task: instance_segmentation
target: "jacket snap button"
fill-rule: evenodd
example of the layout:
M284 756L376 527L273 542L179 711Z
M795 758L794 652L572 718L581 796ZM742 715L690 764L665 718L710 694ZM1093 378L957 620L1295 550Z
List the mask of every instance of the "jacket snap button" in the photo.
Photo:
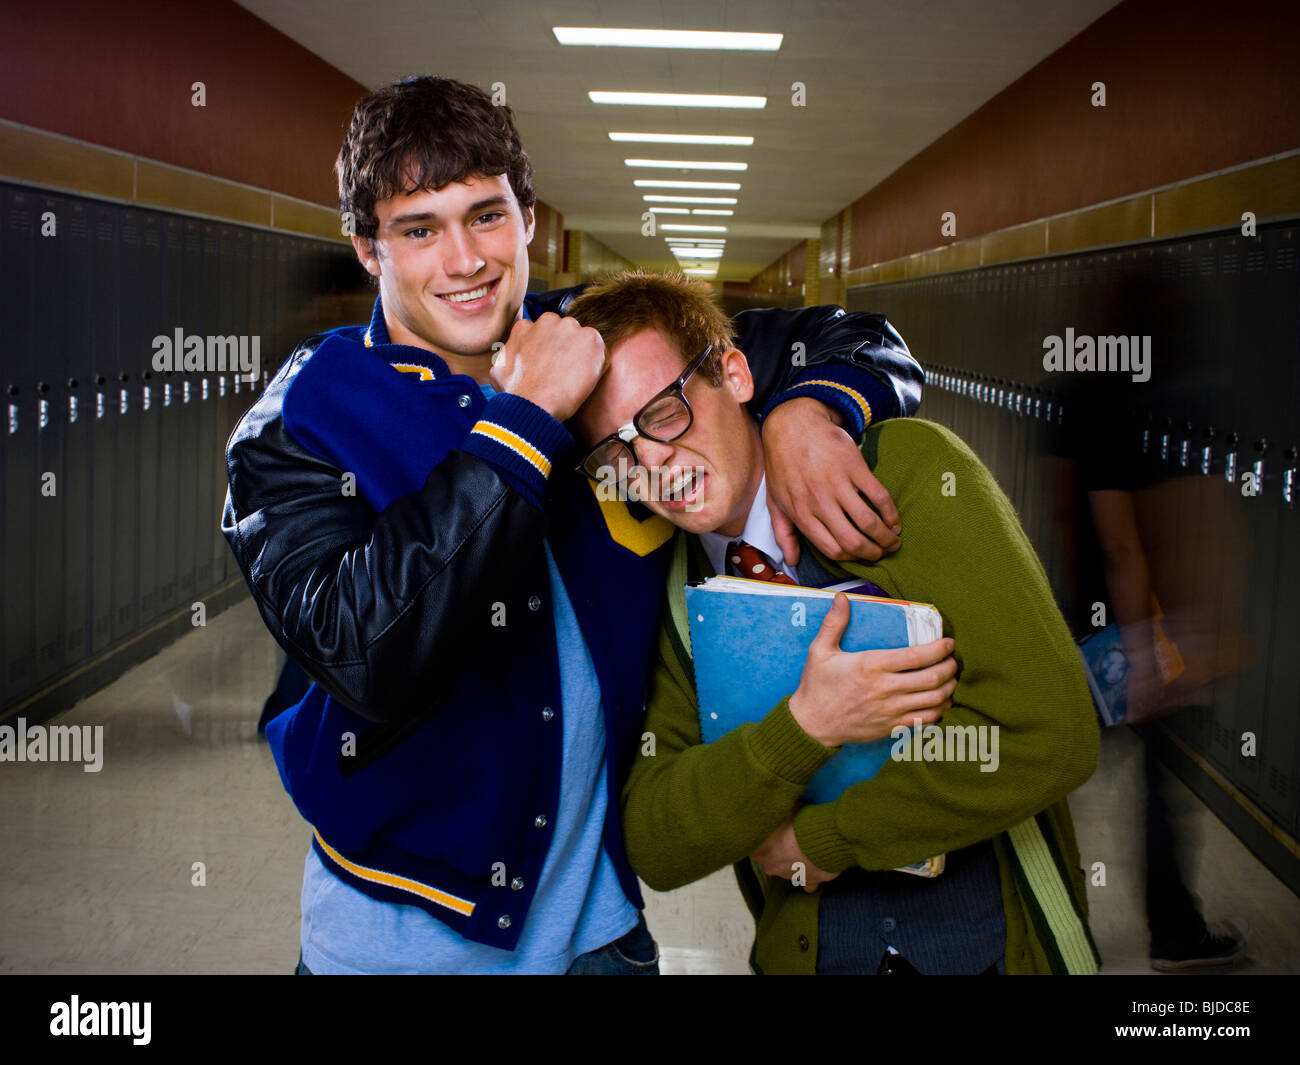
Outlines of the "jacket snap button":
M459 395L457 400L458 404L461 408L467 408L470 406L471 402L470 396L466 394Z
M548 722L552 720L554 716L554 711L549 707L545 707L542 712L543 719Z
M498 918L498 927L503 930L508 929L511 925L511 919L509 915L503 915Z
M516 877L511 880L510 886L512 890L517 891L524 889L525 883L521 877Z
M535 827L539 828L544 828L547 824L547 819L545 815L536 815L534 822Z
M809 950L810 942L806 935L800 935L798 938L798 944L800 951L805 952Z
M539 610L541 605L541 599L537 596L532 596L528 601L529 610L535 611Z

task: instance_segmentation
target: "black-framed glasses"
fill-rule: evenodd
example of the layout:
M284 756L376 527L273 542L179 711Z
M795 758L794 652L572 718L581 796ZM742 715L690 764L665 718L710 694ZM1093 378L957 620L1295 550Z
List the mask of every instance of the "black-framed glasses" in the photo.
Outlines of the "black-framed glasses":
M703 364L713 350L711 343L688 364L680 376L646 403L629 422L591 448L577 468L593 481L604 484L613 478L621 483L639 463L632 442L639 436L661 443L669 443L683 436L693 425L693 413L684 392L685 385Z

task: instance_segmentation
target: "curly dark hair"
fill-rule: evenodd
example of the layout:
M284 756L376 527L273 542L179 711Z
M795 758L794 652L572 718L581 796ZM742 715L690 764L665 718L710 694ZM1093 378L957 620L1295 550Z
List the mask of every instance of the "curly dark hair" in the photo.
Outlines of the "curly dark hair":
M523 150L510 107L494 105L490 96L479 88L446 77L425 75L409 77L380 89L357 103L335 167L338 178L340 211L353 214L355 233L369 239L377 234L376 202L393 196L423 189L436 190L475 175L507 175L519 205L525 211L536 203L531 164Z

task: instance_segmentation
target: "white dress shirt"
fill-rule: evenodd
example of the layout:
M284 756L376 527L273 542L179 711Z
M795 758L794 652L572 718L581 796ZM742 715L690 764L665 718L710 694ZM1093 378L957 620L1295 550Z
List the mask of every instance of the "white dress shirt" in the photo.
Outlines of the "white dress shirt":
M797 580L795 570L786 564L783 552L777 544L768 507L766 489L766 478L764 474L750 509L743 532L739 537L727 536L713 532L699 534L706 554L718 575L727 575L726 552L728 545L738 539L756 548L771 559L787 576Z

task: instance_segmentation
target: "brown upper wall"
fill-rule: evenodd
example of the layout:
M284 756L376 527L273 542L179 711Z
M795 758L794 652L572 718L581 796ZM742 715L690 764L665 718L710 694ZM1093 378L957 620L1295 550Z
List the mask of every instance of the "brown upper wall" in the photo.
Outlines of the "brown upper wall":
M755 292L762 296L773 295L782 299L789 295L790 290L800 290L807 280L806 262L808 243L805 239L797 243L762 271L755 275L748 283Z
M850 267L871 265L1020 223L1102 202L1300 147L1300 64L1295 47L1300 37L1300 5L1286 0L1125 0L851 205ZM940 235L941 215L956 212L956 238ZM1091 106L1092 84L1105 83L1106 107Z
M47 0L25 4L20 27L0 34L0 117L85 141L330 206L338 202L332 169L354 102L368 90L230 0L190 0L180 5L159 0L134 0L128 5L98 0ZM192 83L206 83L206 107L191 106Z
M535 205L535 229L533 238L528 247L529 261L545 266L552 271L563 269L562 256L563 215L539 198Z

